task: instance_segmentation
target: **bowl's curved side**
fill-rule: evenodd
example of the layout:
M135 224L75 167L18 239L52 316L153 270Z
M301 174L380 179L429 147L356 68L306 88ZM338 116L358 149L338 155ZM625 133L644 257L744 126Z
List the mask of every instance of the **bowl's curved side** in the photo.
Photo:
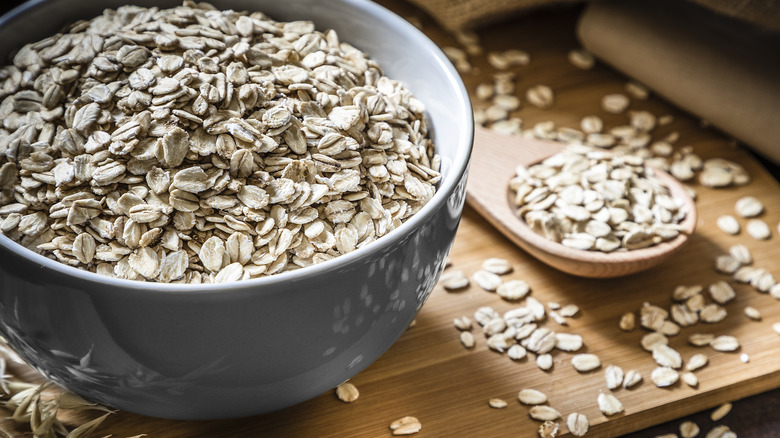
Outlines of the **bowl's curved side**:
M460 211L443 204L422 223L384 253L376 254L322 276L287 282L259 297L252 286L234 291L229 301L213 295L187 300L179 296L121 289L95 290L101 285L77 280L65 275L43 271L0 246L0 257L4 260L0 282L0 331L26 360L56 382L77 393L107 405L142 414L172 418L219 418L244 416L275 410L309 399L353 376L380 356L403 332L428 296L442 270L457 227ZM462 186L452 196L462 198Z
M463 207L466 175L473 134L473 118L464 85L439 49L417 29L379 6L364 0L213 1L218 8L265 10L279 20L313 19L319 28L333 27L344 41L352 42L380 62L388 76L406 82L417 97L427 105L444 174L435 198L401 227L366 248L306 270L283 273L279 277L234 283L222 288L212 285L188 288L111 279L89 275L33 257L13 245L0 243L0 331L27 361L54 380L82 396L128 411L169 418L194 419L238 417L276 410L319 395L362 370L383 353L407 327L435 285L453 241ZM125 0L96 1L36 0L0 19L0 38L24 31L6 43L30 41L54 32L64 21L97 15L105 8L125 4ZM132 3L165 7L179 5L179 1L138 0ZM35 28L20 22L36 18Z

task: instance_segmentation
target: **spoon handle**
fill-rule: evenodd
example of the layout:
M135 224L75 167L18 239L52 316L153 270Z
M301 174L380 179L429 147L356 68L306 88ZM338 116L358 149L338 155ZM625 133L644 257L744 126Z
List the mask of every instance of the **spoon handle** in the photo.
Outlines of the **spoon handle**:
M503 234L515 243L528 251L526 243L517 233L519 219L511 207L508 186L510 180L515 174L515 169L519 165L529 166L563 150L566 145L562 143L518 136L510 136L497 133L477 125L475 132L475 139L470 164L466 199L469 205Z

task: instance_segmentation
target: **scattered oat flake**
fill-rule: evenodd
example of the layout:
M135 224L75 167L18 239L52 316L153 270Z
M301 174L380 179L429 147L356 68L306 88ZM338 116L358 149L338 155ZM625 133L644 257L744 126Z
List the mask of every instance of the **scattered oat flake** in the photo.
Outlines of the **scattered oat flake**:
M500 398L491 398L488 403L491 408L500 409L506 408L508 403L504 400Z
M524 389L519 392L518 397L519 402L528 405L538 405L546 403L548 399L546 395L540 391L533 389Z
M668 345L668 338L661 333L656 332L652 332L645 335L641 338L640 343L645 351L652 351L654 346L660 344Z
M694 373L686 371L680 374L680 380L681 380L687 385L695 389L698 385L698 379Z
M722 215L717 218L716 223L718 227L725 233L735 235L740 232L740 224L734 216L728 215Z
M568 59L571 64L577 68L584 70L589 70L593 68L595 64L595 56L588 51L584 49L575 49L568 52Z
M748 354L744 353L743 352L740 356L740 361L744 363L748 363L750 359Z
M551 369L553 365L553 357L549 354L539 354L536 359L537 366L543 371L547 371Z
M682 360L680 355L677 351L665 344L659 343L652 346L652 355L657 364L664 367L679 368L682 366Z
M734 259L738 261L743 265L749 265L753 263L752 255L749 249L745 245L737 244L733 245L729 248L729 253Z
M708 289L711 297L714 301L720 304L725 304L731 301L736 297L736 293L732 286L728 282L724 281L718 281L718 282L711 284Z
M526 92L526 100L532 105L541 109L547 109L553 106L554 102L554 92L549 86L543 85L536 85L529 88Z
M520 280L514 279L501 283L496 289L496 293L501 297L507 300L512 301L519 300L525 298L531 290L527 282Z
M749 318L752 320L757 321L761 321L762 317L762 316L759 310L751 306L746 306L744 309L744 314Z
M741 262L729 254L723 254L716 257L715 262L715 271L725 274L733 274L737 272L741 266Z
M636 99L645 100L649 97L649 90L645 85L635 81L631 81L625 84L625 88L626 92Z
M679 425L679 429L681 438L694 438L698 436L700 432L700 428L695 422L689 421L685 421Z
M632 369L625 373L623 387L629 389L635 386L641 382L643 378L640 372Z
M568 322L558 311L554 310L550 310L548 313L549 317L553 320L558 324L562 326L568 326Z
M456 290L465 288L469 285L469 281L468 277L464 274L462 270L451 270L443 273L440 278L439 283L447 290Z
M727 312L725 308L715 303L711 303L706 305L701 309L699 314L701 321L708 323L715 323L719 322L723 320L727 317Z
M731 352L739 349L740 345L738 341L735 337L727 335L722 335L714 338L709 345L717 351L724 352Z
M579 308L577 305L573 304L567 304L569 305L564 305L559 311L560 315L566 317L572 317L578 314L579 312Z
M544 421L553 421L559 419L561 416L560 412L554 408L550 406L542 405L537 405L530 408L529 412L529 416L535 420Z
M738 215L744 218L750 218L755 217L759 215L764 211L764 207L762 203L756 197L750 196L746 196L737 200L735 204L735 210Z
M602 131L604 126L602 119L594 115L586 116L582 118L580 123L580 127L582 131L588 134L598 133Z
M608 389L612 390L620 387L623 383L624 374L623 369L616 365L610 365L605 368L605 378Z
M732 409L732 404L728 402L723 404L722 404L712 411L710 415L710 419L715 422L719 421L725 417Z
M490 258L485 260L482 264L482 268L487 271L497 275L503 275L512 272L513 268L511 264L508 260L500 258Z
M515 360L519 360L525 358L527 355L527 351L522 345L517 344L510 346L507 351L507 355L510 359Z
M746 230L749 235L753 238L757 240L765 240L771 238L771 231L767 223L760 219L750 219L746 225Z
M547 420L541 425L538 430L538 434L540 438L556 438L558 434L559 430L559 424L553 421Z
M780 335L780 322L776 323L775 322L772 326L773 331L779 335Z
M634 312L627 312L622 315L619 322L619 326L621 330L629 332L635 329L636 325L636 318Z
M572 413L567 417L567 421L566 423L570 433L574 436L579 437L585 436L588 431L589 427L589 421L587 417L583 414L579 413Z
M727 425L719 425L712 428L705 436L705 438L737 438L737 435L732 431L730 429Z
M402 435L409 435L417 433L421 430L421 424L419 420L415 417L411 416L407 416L399 419L395 421L389 426L392 431L393 435L399 436Z
M695 334L689 335L688 342L692 345L699 347L707 346L710 345L715 338L714 334L706 334L699 333Z
M340 400L347 403L350 403L358 399L359 395L358 389L351 383L346 382L337 386L336 390L336 394L339 399Z
M555 335L556 339L555 348L564 351L568 351L570 352L579 350L583 345L583 340L581 336L576 334L564 333L556 333Z
M684 327L691 326L699 322L699 315L697 312L704 306L702 296L698 294L687 300L684 304L673 304L670 309L672 312L672 318L680 325ZM673 336L680 332L679 326L674 330L664 329L668 321L664 321L664 323L659 331L665 335Z
M699 369L707 365L708 361L708 357L705 355L700 353L696 353L690 357L686 363L685 369L689 371L694 371Z
M598 356L594 354L586 353L574 355L571 359L572 366L579 372L586 372L591 371L601 366L601 362Z
M501 278L497 275L493 273L489 272L485 270L479 270L473 274L473 279L476 284L483 289L490 292L494 292L502 282Z
M461 331L467 331L471 329L472 328L472 324L471 319L466 316L461 316L463 317L455 318L453 321L456 328Z
M655 385L659 387L665 387L670 386L677 382L679 378L679 373L672 368L665 366L661 366L654 369L651 373L651 378Z
M488 338L486 343L489 348L498 352L503 353L507 349L508 349L510 345L506 337L501 333L493 335ZM466 331L462 333L467 333Z
M675 336L679 333L681 329L679 325L671 321L665 321L659 330L659 332L667 336Z
M597 398L597 402L600 409L603 414L609 416L617 414L624 411L622 403L612 394L600 393Z
M460 341L463 346L468 349L473 348L475 345L475 339L473 335L470 331L462 331L460 334Z
M617 114L624 112L629 106L629 101L628 97L623 94L617 93L604 95L601 102L602 109L607 112Z

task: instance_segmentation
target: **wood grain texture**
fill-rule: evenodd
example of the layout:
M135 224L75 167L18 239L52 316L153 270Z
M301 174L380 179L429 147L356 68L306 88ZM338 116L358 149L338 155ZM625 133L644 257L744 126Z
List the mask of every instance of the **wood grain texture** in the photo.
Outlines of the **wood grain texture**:
M541 261L566 273L591 278L612 278L636 273L653 267L667 260L688 241L688 236L694 232L697 222L697 213L695 203L681 184L665 172L655 169L656 178L668 187L673 198L680 201L688 213L680 225L684 231L672 240L643 249L621 252L606 253L573 249L548 239L534 232L525 222L516 216L509 191L500 189L507 186L518 165L530 166L563 150L566 145L560 142L545 141L517 136L502 135L481 127L477 127L467 183L467 202L493 226L513 242Z
M644 330L624 333L616 325L622 312L637 310L645 301L668 307L673 287L682 284L707 284L727 278L712 271L714 257L736 243L744 243L754 253L755 265L765 267L780 278L777 225L780 220L780 187L746 151L729 146L728 139L660 100L653 98L647 101L632 101L632 108L676 116L674 124L655 130L659 137L674 131L680 132L680 145L691 145L703 158L722 157L738 161L755 177L746 187L716 190L698 187L699 228L686 246L666 262L646 272L618 279L596 280L571 276L550 268L518 248L471 209L467 207L451 254L452 268L473 274L487 256L510 259L516 270L505 278L524 279L532 286L532 296L545 303L577 304L582 311L565 329L547 321L547 327L584 336L584 351L599 355L604 363L640 370L647 380L635 389L614 391L626 408L625 413L608 418L601 415L595 402L599 391L607 391L602 369L582 375L571 369L569 353L554 353L554 368L547 373L538 369L531 358L515 362L486 348L484 337L476 330L477 346L469 351L460 345L452 320L487 305L503 311L516 306L474 286L459 292L448 292L437 286L412 326L388 352L352 380L362 395L352 404L341 403L331 390L312 400L278 412L243 419L224 421L168 421L120 412L107 419L94 436L128 437L138 434L166 438L231 436L236 437L390 437L389 423L409 414L421 419L422 431L416 437L534 437L539 424L528 417L528 409L515 400L519 390L531 387L547 393L551 404L565 415L575 411L586 414L593 423L589 437L615 437L780 386L780 337L771 330L772 323L780 322L780 302L745 285L737 285L738 298L726 306L730 316L722 323L689 327L670 341L686 359L696 352L707 352L711 363L697 373L701 384L697 390L678 384L666 389L657 389L648 380L655 363L638 345ZM486 50L525 49L533 56L530 66L517 68L519 93L540 82L556 90L556 104L550 111L527 107L518 112L528 126L550 119L563 126L577 127L581 116L598 113L610 127L627 123L627 116L601 113L598 101L604 93L621 92L627 79L600 65L589 71L577 70L566 62L566 52L578 46L573 33L577 10L562 9L551 13L538 13L479 32ZM756 195L767 206L763 218L772 226L772 239L758 242L744 234L729 237L718 230L714 222L719 215L733 212L735 200L744 195ZM735 335L743 345L737 353L719 353L686 345L685 338L694 332ZM479 73L463 76L470 91L490 78L491 68L481 56L472 60ZM454 40L424 18L425 31L441 45L454 45ZM398 0L380 2L405 16L421 14ZM762 310L763 321L753 322L741 313L747 304ZM487 403L491 397L503 397L510 405L503 410L490 409ZM35 372L13 365L10 371L32 380ZM749 354L750 363L740 362L739 353ZM7 419L0 426L16 431ZM71 422L87 417L73 416Z

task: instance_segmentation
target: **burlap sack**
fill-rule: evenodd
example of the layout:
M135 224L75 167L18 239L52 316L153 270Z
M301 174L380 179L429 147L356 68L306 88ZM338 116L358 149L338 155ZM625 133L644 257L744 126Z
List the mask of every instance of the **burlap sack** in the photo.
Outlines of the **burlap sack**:
M629 1L622 0L607 0L589 4L579 21L578 36L583 46L604 62L643 83L670 102L710 122L714 126L740 140L776 163L780 162L780 75L780 33L768 32L744 22L739 22L700 8L694 4L677 0Z
M515 16L520 13L539 7L559 4L576 3L583 0L408 0L425 10L445 28L454 31L478 27L493 22ZM722 14L731 16L774 31L780 31L780 2L776 0L757 0L745 1L723 0L690 0ZM651 2L654 0L641 0Z

